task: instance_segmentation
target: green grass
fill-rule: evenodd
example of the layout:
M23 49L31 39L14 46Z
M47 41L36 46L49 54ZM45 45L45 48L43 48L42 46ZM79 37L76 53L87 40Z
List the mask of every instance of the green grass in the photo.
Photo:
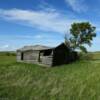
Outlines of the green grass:
M9 56L5 54L1 54L0 57L0 100L100 100L100 57L100 53L96 53L92 54L93 58L90 60L86 60L78 61L74 63L57 67L49 68L38 66L39 65L20 63L16 63L16 59L14 55L11 55Z

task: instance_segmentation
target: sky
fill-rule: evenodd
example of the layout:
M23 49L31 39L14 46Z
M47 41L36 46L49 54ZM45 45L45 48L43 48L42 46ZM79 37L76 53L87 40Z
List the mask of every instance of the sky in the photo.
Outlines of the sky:
M10 51L15 50L22 47L26 45L36 45L36 44L49 46L52 47L56 46L63 42L64 42L64 38L65 34L69 35L70 34L69 30L72 23L75 22L89 22L94 26L96 26L96 31L97 35L96 39L95 37L92 43L93 44L92 47L87 47L89 51L100 51L100 45L99 47L100 41L100 20L100 0L0 0L0 51Z

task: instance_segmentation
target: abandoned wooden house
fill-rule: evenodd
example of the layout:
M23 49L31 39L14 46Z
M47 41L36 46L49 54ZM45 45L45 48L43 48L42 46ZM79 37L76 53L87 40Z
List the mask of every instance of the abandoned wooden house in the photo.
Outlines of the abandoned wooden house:
M17 50L17 61L20 62L25 62L39 64L49 66L54 66L64 64L66 64L76 60L77 58L77 53L73 51L69 48L63 43L61 44L56 47L52 48L44 46L39 45L31 46L25 46L22 48Z

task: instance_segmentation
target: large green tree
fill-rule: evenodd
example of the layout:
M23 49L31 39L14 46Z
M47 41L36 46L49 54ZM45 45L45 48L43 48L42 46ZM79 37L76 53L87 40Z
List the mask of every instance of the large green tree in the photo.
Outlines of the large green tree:
M65 37L65 42L69 47L70 45L70 49L71 47L74 51L74 49L79 49L83 51L83 52L87 52L87 50L85 46L86 44L90 46L92 45L92 41L95 36L96 38L96 31L95 33L96 27L92 26L89 22L83 22L79 23L73 23L71 26L70 33L70 37L68 40L66 36Z

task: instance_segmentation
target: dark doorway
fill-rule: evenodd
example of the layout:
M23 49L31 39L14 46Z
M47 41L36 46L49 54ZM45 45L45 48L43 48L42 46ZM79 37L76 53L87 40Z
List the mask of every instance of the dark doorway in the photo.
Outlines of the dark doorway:
M21 56L21 60L23 60L24 56L23 58L24 55L22 51Z
M38 62L41 62L40 55L40 51L39 53Z

